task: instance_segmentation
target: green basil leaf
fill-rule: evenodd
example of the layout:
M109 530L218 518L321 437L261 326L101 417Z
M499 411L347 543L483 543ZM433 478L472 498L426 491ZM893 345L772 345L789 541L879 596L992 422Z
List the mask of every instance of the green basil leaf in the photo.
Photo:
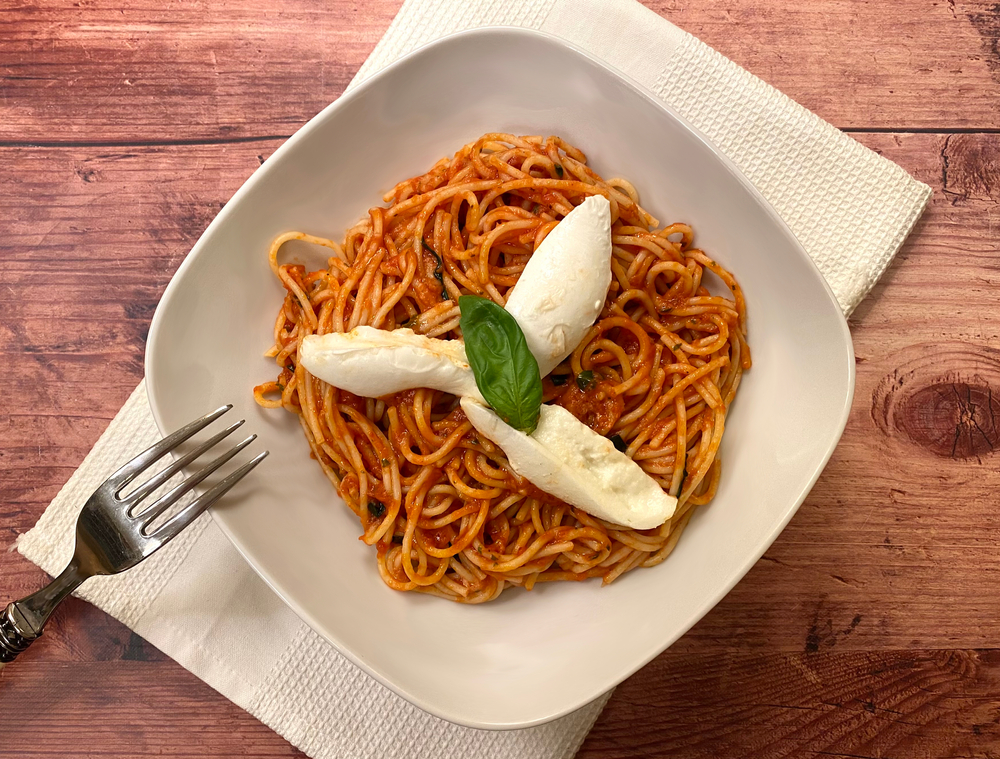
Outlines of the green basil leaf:
M385 505L379 500L371 499L368 503L368 511L370 515L376 518L382 517L386 511Z
M588 390L594 383L594 373L590 370L586 370L578 373L576 380L578 387L582 390Z
M616 449L617 450L624 453L627 450L628 446L620 435L616 434L610 438L611 441Z
M510 426L530 434L537 425L542 397L542 387L538 364L528 347L523 333L514 318L504 309L489 299L470 295L459 297L460 321L465 343L465 349L479 389L485 399L499 416Z

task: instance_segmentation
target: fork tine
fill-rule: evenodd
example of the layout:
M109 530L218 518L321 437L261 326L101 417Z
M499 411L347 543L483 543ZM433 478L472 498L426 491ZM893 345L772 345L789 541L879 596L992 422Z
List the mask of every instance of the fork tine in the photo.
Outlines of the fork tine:
M123 501L127 505L128 516L134 516L135 510L142 500L172 477L176 473L209 450L245 423L245 420L240 420L214 436L194 450L176 460L167 467L129 494Z
M265 458L270 454L265 450L225 478L211 489L197 498L172 517L150 536L165 542L173 538L218 500Z
M135 517L139 523L140 529L144 532L156 518L173 505L185 494L222 466L257 438L255 434L245 439L221 455L167 492L142 511Z
M116 496L122 489L151 464L214 421L232 408L232 404L227 404L185 426L144 451L126 463L111 475L105 484L111 486Z

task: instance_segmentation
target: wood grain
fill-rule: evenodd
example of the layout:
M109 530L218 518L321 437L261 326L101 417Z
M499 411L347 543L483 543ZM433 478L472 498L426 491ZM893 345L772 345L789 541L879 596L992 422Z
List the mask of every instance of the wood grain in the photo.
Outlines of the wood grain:
M760 1L695 3L667 0L646 4L836 126L861 131L875 128L895 131L968 129L977 130L1000 128L1000 111L995 107L1000 94L1000 24L996 0L897 0L871 3L866 0L820 0L786 3Z
M399 0L365 3L363 10L349 0L318 3L307 0L284 0L280 5L250 0L205 5L174 0L155 2L148 0L50 0L0 14L0 39L4 40L5 60L0 66L0 86L7 116L0 124L0 140L16 144L70 142L112 145L163 144L189 141L234 142L270 135L287 136L340 94L399 9Z
M579 752L578 759L632 759L655 757L779 759L785 757L839 757L848 759L992 757L1000 739L1000 655L995 651L907 651L795 654L684 654L668 651L620 687Z
M996 201L953 178L955 167L1000 145L998 135L865 134L855 136L936 189L931 205L885 277L851 319L858 374L854 404L843 439L808 500L762 560L732 592L676 646L698 650L708 644L801 652L809 638L847 649L998 647L1000 633L990 609L1000 609L1000 565L995 547L1000 541L1000 514L996 510L997 460L987 445L971 456L946 456L883 415L887 397L897 403L919 396L922 389L943 385L971 385L1000 391L998 363L1000 268ZM950 440L967 427L961 417L933 432Z
M687 4L666 0L647 4L935 188L932 204L881 283L851 318L858 386L845 436L812 494L774 545L736 588L682 640L620 687L581 751L580 757L984 757L1000 755L1000 574L996 412L1000 395L1000 289L1000 7L990 2L822 0L792 4L769 0ZM0 9L0 381L7 391L0 415L0 549L28 529L88 451L141 376L146 329L162 289L204 227L281 139L340 93L398 9L398 0L203 4L144 0L50 1ZM110 618L81 601L62 606L41 642L0 679L4 755L21 756L301 756L291 746ZM37 588L44 575L13 552L0 550L0 588L13 597Z
M8 667L0 681L4 710L4 756L22 759L50 759L54 757L115 757L168 756L174 759L256 757L305 757L265 725L217 694L190 673L169 661L145 661L145 644L138 640L131 657L120 660L112 667L103 662L64 662L18 661L18 668ZM47 708L39 711L38 704L45 704Z
M225 142L289 135L342 92L399 7L399 0L368 1L361 10L353 0L285 0L278 6L256 0L236 0L207 7L178 0L80 0L46 0L0 14L0 39L4 40L4 58L0 63L1 141L13 144L65 142L115 145L194 141ZM995 6L988 0L896 0L886 3L857 0L815 0L793 4L752 0L724 3L689 3L676 0L645 0L647 5L839 127L857 129L1000 129L1000 59Z

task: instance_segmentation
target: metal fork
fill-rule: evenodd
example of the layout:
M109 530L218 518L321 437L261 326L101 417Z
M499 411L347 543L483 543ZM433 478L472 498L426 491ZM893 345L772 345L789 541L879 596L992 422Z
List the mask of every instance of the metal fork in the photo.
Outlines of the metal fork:
M230 489L269 454L266 450L241 466L155 528L152 523L190 491L256 439L252 434L143 508L139 508L149 496L183 468L196 460L241 426L245 420L232 424L190 452L178 458L148 480L123 496L124 489L152 465L231 409L232 405L226 405L185 426L138 455L113 473L86 502L77 522L75 553L67 568L43 589L10 604L0 614L0 669L22 652L42 634L43 627L58 604L91 576L117 574L134 566L174 538Z

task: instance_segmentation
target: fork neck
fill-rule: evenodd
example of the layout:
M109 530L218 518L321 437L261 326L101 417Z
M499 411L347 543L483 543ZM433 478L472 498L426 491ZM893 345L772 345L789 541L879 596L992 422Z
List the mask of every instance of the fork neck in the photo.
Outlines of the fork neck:
M26 634L33 633L36 637L40 635L45 624L58 604L77 588L89 576L82 572L75 559L67 566L65 570L42 589L12 604L22 616L23 620L31 629L22 632Z

